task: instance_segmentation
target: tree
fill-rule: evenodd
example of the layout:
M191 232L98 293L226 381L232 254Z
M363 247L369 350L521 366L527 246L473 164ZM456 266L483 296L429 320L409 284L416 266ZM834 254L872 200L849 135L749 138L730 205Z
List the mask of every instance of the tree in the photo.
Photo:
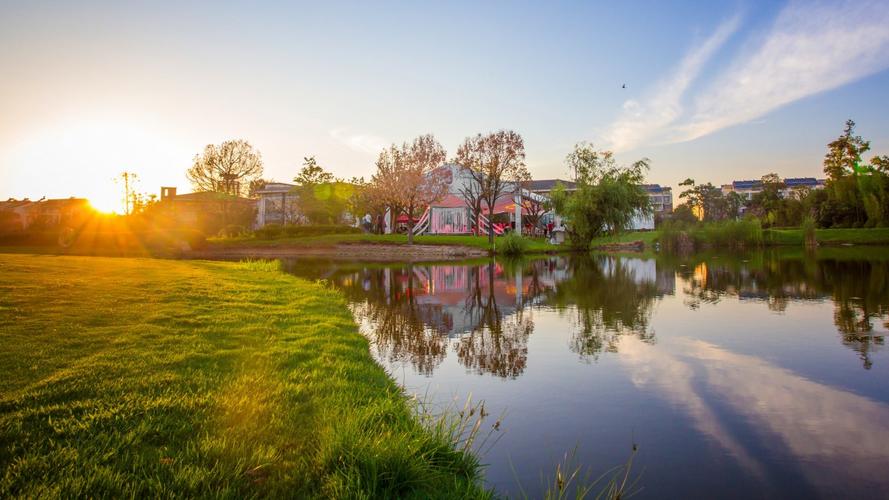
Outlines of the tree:
M566 164L576 172L577 190L571 195L567 195L563 188L555 190L552 201L556 211L564 215L570 222L568 233L576 247L586 247L592 239L603 234L614 234L625 229L636 215L652 213L648 195L643 187L644 173L649 169L650 161L644 158L626 167L617 166L611 151L596 151L591 144L579 143L575 147L573 152L566 157Z
M538 227L543 216L552 209L552 202L548 197L541 200L537 200L523 196L521 202L522 211L526 213L527 220L527 224L534 228Z
M843 134L828 145L828 152L825 156L824 163L824 171L830 180L836 181L849 174L857 175L860 168L861 156L870 149L870 143L859 136L854 135L855 122L849 118L846 122Z
M741 204L740 196L736 193L731 193L728 197L723 194L720 188L714 186L710 183L697 185L693 179L686 179L679 186L691 186L680 194L680 199L685 199L696 215L704 221L715 221L737 217Z
M298 174L293 180L297 185L302 186L315 185L334 182L336 180L333 174L326 171L318 164L314 156L304 157L303 167Z
M759 192L753 195L748 205L748 209L755 215L766 222L769 225L773 225L778 222L782 222L782 216L785 211L786 205L784 202L782 192L785 187L784 183L776 173L770 173L765 175L761 179L761 188Z
M474 234L479 235L480 231L479 221L482 213L482 207L483 199L482 186L472 174L472 171L465 167L460 167L471 176L468 182L461 182L457 190L459 194L469 208L471 220L471 226Z
M510 130L501 130L486 135L478 134L476 136L467 138L457 151L455 162L467 169L474 182L478 184L481 198L487 207L489 216L492 216L496 203L510 188L517 189L520 182L530 177L524 163L525 155L523 139L518 133ZM489 221L488 228L489 243L493 244L493 226Z
M125 215L129 215L137 210L134 210L136 202L136 186L138 182L138 175L132 172L124 171L118 175L115 179L116 182L120 182L123 186L124 192L123 198Z
M187 172L187 177L196 191L204 191L215 192L233 196L242 196L248 194L251 181L261 178L263 171L263 166L260 153L254 150L250 143L244 140L228 140L219 145L207 145L202 154L195 156L193 165Z
M299 213L312 224L331 224L340 222L343 214L347 208L354 191L354 186L336 178L317 163L314 156L304 158L304 166L293 180L297 185L290 191L297 194L297 199L296 203Z
M413 244L414 220L434 202L441 199L447 194L448 182L440 168L446 157L443 147L437 142L432 134L418 136L411 144L405 143L400 147L393 145L381 152L377 162L377 172L372 179L379 196L386 201L391 208L399 208L393 211L393 216L402 213L407 214L408 224L408 244Z

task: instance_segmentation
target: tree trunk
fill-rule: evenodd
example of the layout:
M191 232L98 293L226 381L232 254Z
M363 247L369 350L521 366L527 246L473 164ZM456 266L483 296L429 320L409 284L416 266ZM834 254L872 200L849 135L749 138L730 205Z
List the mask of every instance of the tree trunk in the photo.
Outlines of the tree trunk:
M413 206L408 207L407 213L408 217L408 245L412 245L414 236L413 231L414 224L413 217Z
M493 216L493 206L490 202L490 200L486 201L489 210L488 223L488 238L489 244L493 246L494 242Z

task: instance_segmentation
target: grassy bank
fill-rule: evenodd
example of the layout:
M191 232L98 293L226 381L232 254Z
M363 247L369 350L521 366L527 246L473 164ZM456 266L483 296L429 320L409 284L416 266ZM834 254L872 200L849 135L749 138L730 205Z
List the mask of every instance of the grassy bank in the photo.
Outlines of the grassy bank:
M333 234L329 235L284 238L264 240L249 236L230 238L217 238L209 240L211 246L234 247L241 246L286 247L290 246L307 247L327 247L342 244L386 244L407 245L407 239L406 235L394 234L379 235L375 234ZM420 235L413 238L416 245L439 245L462 246L490 250L487 236L459 235ZM541 253L561 251L566 250L566 246L551 245L543 238L526 238L527 244L527 253ZM495 236L495 245L498 240L503 238Z
M851 245L889 245L889 228L860 228L856 229L816 229L816 242L824 246ZM804 242L803 230L799 228L791 229L763 229L762 234L762 244L769 246L802 246ZM591 243L591 248L616 243L627 243L637 241L643 241L648 247L659 239L661 232L657 231L649 231L629 232L614 236L594 239ZM700 239L706 244L708 235L706 231L695 233L694 237Z
M260 263L184 262L143 259L0 255L0 432L0 497L141 497L145 496L296 497L486 496L478 486L478 463L474 457L454 450L448 425L430 429L421 425L396 385L370 357L366 340L358 332L341 296L327 288L280 273L275 265Z

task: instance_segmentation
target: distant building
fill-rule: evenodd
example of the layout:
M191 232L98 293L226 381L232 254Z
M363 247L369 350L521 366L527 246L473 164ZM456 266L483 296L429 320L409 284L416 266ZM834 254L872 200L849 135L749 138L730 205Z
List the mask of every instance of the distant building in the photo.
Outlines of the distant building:
M269 182L255 193L258 198L256 203L257 209L255 224L257 228L273 223L282 225L297 223L300 217L297 208L298 195L292 190L297 186L292 184L277 182Z
M28 199L19 200L11 199L0 203L0 211L12 214L9 222L18 229L23 231L35 226L51 228L76 225L94 211L91 207L87 199L74 197L59 199L42 199L34 202Z
M756 194L762 191L762 180L741 180L739 181L734 181L730 184L725 184L720 187L724 195L733 192L738 194L744 199L749 201ZM782 196L787 196L793 193L795 190L806 189L814 190L823 188L825 184L825 180L808 177L806 178L787 178L782 180L785 187L782 190Z
M673 205L672 188L659 185L660 184L647 184L643 186L648 194L653 211L655 215L666 213L671 213L673 209Z
M549 196L557 184L561 183L566 192L573 192L577 190L577 185L575 182L558 179L543 179L541 180L534 180L523 183L524 188L534 193L546 196Z
M167 225L197 230L207 234L214 234L227 225L239 225L250 226L254 217L255 204L254 200L217 192L197 192L182 194L177 194L176 187L162 187L160 201L151 209L155 215L161 217Z

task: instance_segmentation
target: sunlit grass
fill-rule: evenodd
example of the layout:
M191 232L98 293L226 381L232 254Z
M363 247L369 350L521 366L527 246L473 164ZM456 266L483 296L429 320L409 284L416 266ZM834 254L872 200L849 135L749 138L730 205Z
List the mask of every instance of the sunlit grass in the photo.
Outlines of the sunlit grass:
M266 497L376 497L487 496L478 486L479 465L475 456L456 449L452 435L422 425L398 388L369 355L367 341L358 333L342 297L333 290L278 272L274 260L239 263L168 261L146 259L17 255L0 255L0 478L0 497L157 497L161 496Z

